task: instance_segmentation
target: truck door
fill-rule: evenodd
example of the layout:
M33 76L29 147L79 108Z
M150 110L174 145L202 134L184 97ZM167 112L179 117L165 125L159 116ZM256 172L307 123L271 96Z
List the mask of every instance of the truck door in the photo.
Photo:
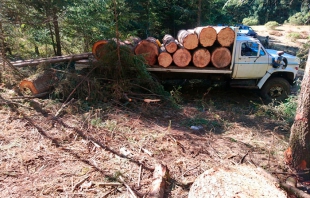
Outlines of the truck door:
M236 79L258 79L264 76L267 70L268 66L268 56L267 54L258 42L254 41L240 41L237 46L236 52L234 69L233 74L233 78Z

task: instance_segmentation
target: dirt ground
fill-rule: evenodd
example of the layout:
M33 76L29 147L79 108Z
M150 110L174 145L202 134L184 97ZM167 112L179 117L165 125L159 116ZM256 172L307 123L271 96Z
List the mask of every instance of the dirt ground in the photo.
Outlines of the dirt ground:
M283 181L290 176L291 171L285 163L284 152L288 147L288 140L292 121L281 119L264 111L261 107L264 103L259 97L256 91L240 89L230 89L219 87L209 87L202 83L188 83L179 90L181 98L177 106L166 101L147 103L135 100L129 103L121 103L114 101L103 102L99 104L93 104L76 100L62 110L62 103L54 100L33 98L19 99L14 91L7 89L4 85L0 85L0 132L0 197L135 197L145 197L149 191L153 180L154 165L159 164L166 165L169 171L165 193L165 197L187 197L190 188L195 179L205 171L215 167L232 166L240 164L261 167L276 177ZM54 117L61 108L60 115ZM166 89L172 88L167 84ZM302 188L307 192L308 188Z

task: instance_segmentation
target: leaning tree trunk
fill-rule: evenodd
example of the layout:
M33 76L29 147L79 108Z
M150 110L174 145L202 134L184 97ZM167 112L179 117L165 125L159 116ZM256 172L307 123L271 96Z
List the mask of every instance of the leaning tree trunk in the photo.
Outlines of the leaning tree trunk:
M294 169L298 170L302 170L306 168L310 168L310 124L309 126L310 118L310 61L310 51L309 51L307 63L303 79L301 85L301 90L299 95L298 102L295 119L291 129L289 148L289 152L291 152L291 159L288 160L290 164Z
M57 56L61 56L62 55L61 46L60 35L60 31L58 21L57 11L55 7L53 10L53 22L55 34L56 42L56 54Z

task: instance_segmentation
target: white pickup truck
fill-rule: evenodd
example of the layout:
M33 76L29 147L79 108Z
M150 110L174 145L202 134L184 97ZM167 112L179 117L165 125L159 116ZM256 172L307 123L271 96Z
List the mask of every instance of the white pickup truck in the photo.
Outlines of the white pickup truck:
M170 66L166 68L158 66L152 66L147 68L148 71L155 74L159 78L182 78L186 79L195 78L203 78L213 80L223 80L228 81L231 87L235 87L256 89L260 89L261 96L265 99L270 101L273 100L284 100L291 92L291 85L294 84L299 67L300 61L298 57L284 53L282 56L285 57L285 67L280 67L276 68L273 66L275 59L278 55L276 50L269 49L265 49L258 39L246 36L236 36L234 44L231 48L232 56L231 64L224 69L220 69L213 67L198 68L194 66L189 66L182 68L175 66ZM250 50L250 53L243 51L245 46Z

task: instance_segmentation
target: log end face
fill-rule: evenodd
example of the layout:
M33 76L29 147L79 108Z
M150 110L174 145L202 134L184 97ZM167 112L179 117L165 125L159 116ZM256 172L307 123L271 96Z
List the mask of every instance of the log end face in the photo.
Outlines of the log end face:
M172 58L171 54L170 54L166 52L162 52L164 53L160 53L160 55L158 57L158 64L163 67L167 67L171 65L172 61L173 61Z
M217 35L217 40L220 44L221 46L228 47L232 45L234 41L235 37L235 33L231 28L227 27L222 29L221 29L219 33Z
M211 59L211 57L210 52L206 49L200 49L196 50L193 54L193 60L192 60L194 65L197 67L201 68L206 67L209 63Z
M214 50L211 56L211 61L215 67L219 68L223 68L228 66L231 62L231 54L229 50L225 47L221 47Z
M189 50L196 49L194 48L198 47L198 38L196 34L190 34L184 39L183 40L183 44L184 48L188 49Z
M187 49L183 48L182 49L178 49L173 55L173 61L177 66L182 67L186 67L190 62L192 58L190 53Z
M199 40L200 44L204 47L208 47L213 45L215 42L217 38L217 34L216 30L212 27L208 26L208 27L203 28L200 33L199 36Z

